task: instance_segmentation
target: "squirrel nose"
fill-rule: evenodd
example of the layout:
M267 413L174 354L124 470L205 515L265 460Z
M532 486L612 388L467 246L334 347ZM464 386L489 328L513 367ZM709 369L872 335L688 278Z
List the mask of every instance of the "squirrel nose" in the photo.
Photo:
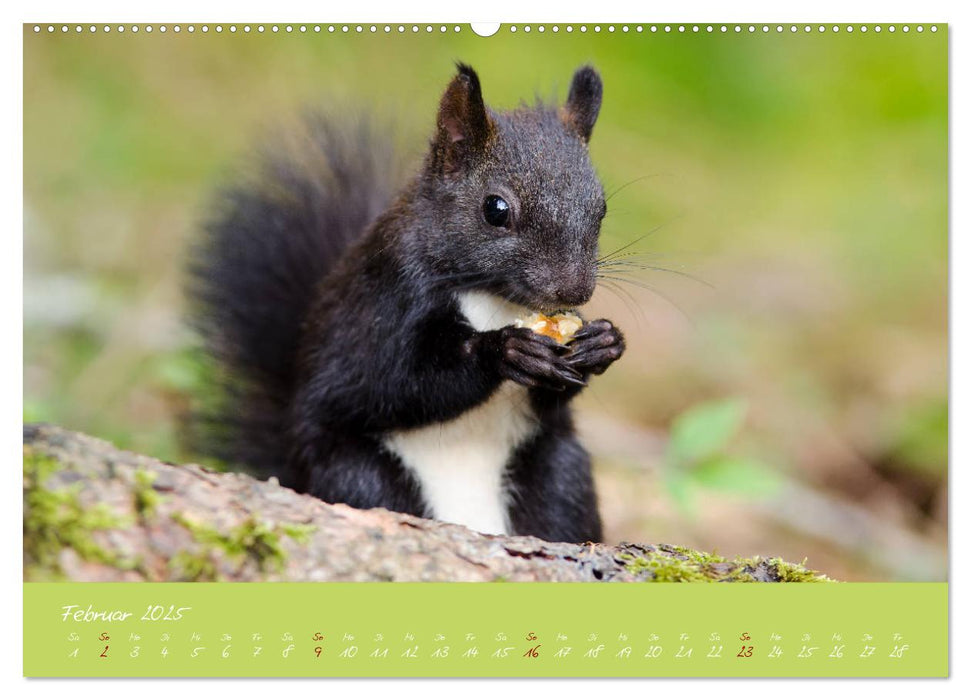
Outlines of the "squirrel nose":
M559 303L567 307L579 306L589 301L593 294L595 283L594 276L587 271L580 271L560 280L555 291L555 295Z

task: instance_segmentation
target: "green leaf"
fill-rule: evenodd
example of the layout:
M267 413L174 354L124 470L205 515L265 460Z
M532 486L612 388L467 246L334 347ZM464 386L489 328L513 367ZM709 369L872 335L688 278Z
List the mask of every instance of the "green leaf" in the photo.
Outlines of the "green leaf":
M687 476L680 472L670 469L666 469L664 476L664 484L668 493L680 512L686 515L692 516L695 514L694 501L692 492L695 487Z
M161 385L171 390L189 392L199 389L203 376L202 366L199 359L193 351L184 349L184 351L159 355L155 360L154 373Z
M947 472L948 452L949 412L946 397L939 397L931 402L916 406L905 408L903 415L897 424L898 434L893 452L900 467L924 473L933 477L945 477Z
M678 416L673 422L668 450L669 461L682 468L688 468L724 449L729 441L737 434L744 419L747 408L745 402L739 399L729 399L702 403L687 410Z
M778 470L755 460L733 457L717 457L706 461L696 467L690 474L690 479L700 486L717 491L736 493L757 498L765 498L776 494L784 484L785 478Z

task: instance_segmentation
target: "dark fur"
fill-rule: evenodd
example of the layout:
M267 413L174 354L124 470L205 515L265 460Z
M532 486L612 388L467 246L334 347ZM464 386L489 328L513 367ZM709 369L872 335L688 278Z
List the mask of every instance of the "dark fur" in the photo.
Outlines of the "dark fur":
M498 114L485 107L477 74L462 64L440 103L436 133L422 170L370 226L388 196L381 165L387 158L368 137L335 142L333 127L322 124L315 168L298 168L272 160L259 185L230 191L229 205L213 225L193 272L199 327L231 382L230 428L220 432L219 453L279 478L284 484L329 501L429 515L415 479L380 443L387 432L447 421L484 402L505 379L527 385L541 428L514 456L506 475L513 498L509 520L515 533L567 541L598 541L602 536L588 455L575 439L568 402L592 374L604 371L623 351L623 337L608 321L591 321L568 348L521 328L476 333L461 317L453 294L460 289L483 289L534 309L547 311L580 305L592 296L599 225L605 211L603 191L585 148L600 106L600 79L590 67L576 72L567 104L559 111L541 105ZM482 217L482 200L494 193L511 203L513 218L508 230L490 226Z

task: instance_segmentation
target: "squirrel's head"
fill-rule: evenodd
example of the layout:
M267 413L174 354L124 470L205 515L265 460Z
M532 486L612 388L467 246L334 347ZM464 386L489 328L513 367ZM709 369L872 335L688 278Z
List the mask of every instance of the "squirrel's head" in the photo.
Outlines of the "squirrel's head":
M593 295L600 224L606 212L604 191L589 158L588 143L601 105L602 83L597 71L587 65L575 71L565 104L558 109L547 106L521 107L508 112L494 112L484 104L478 75L469 67L462 64L440 100L436 133L426 162L420 206L431 208L425 232L428 252L440 274L456 282L456 286L488 290L529 308L547 311L580 306Z

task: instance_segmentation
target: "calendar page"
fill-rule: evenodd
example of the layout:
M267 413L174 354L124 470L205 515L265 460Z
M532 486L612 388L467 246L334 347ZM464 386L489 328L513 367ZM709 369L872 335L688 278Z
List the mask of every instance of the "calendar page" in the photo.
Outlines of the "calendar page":
M24 676L32 677L948 677L948 26L943 23L217 23L28 23L23 26L24 388L23 465Z

